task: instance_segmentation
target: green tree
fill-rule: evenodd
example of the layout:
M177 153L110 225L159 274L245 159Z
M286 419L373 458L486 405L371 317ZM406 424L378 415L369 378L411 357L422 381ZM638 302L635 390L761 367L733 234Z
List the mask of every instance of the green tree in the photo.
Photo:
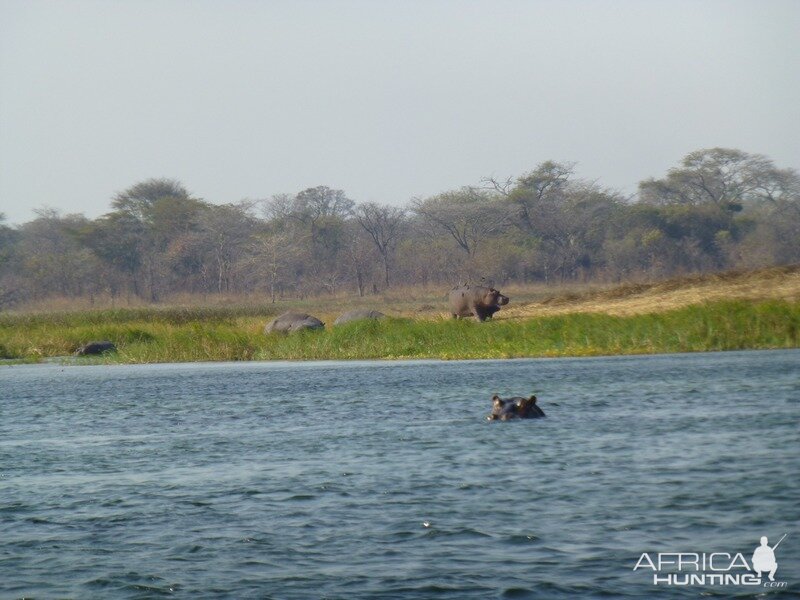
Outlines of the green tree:
M182 184L176 180L165 178L153 178L135 184L123 191L116 194L112 200L111 205L114 211L128 214L136 220L146 222L152 217L151 210L156 203L165 199L186 200L190 198L190 194Z
M12 269L17 251L17 247L19 236L18 232L14 229L5 224L6 219L5 214L0 213L0 309L6 306L9 306L19 299L19 294L16 288L16 284L12 280Z
M642 203L660 205L713 205L725 210L739 212L745 203L755 203L767 200L774 201L786 194L790 172L779 170L770 159L758 154L749 154L738 149L714 148L692 152L685 156L680 166L669 170L664 179L649 179L639 183L639 198Z
M545 161L539 165L532 171L518 178L513 186L509 180L502 186L492 179L483 180L488 182L496 189L505 195L512 208L512 214L516 217L515 222L525 233L534 234L539 230L536 221L541 215L542 208L547 204L552 205L563 200L574 172L574 163L559 163L552 161Z
M18 242L16 267L27 282L28 293L31 298L45 298L52 295L74 297L96 293L98 281L96 277L97 264L92 254L79 243L76 232L86 225L87 221L83 215L70 215L62 216L56 209L44 208L35 211L37 218L21 226L19 230L20 237Z
M754 231L773 247L779 242L768 233L781 228L777 220L767 227L769 216L774 210L785 210L793 205L792 198L797 197L798 175L793 169L778 169L773 161L761 155L747 153L737 149L713 148L693 152L684 157L680 166L669 170L665 178L645 180L639 184L639 199L642 204L659 207L663 218L663 232L680 246L675 253L675 267L690 270L705 270L731 267L742 261L749 262L739 246L747 235L752 237Z
M200 216L208 206L205 202L191 197L185 188L177 181L170 179L152 179L136 184L125 190L116 194L111 203L114 210L98 219L82 232L82 240L99 257L123 273L130 283L134 294L140 297L146 289L150 301L157 301L169 283L169 269L168 250L171 244L197 228Z
M115 275L108 280L109 289L113 300L122 290L124 285L136 296L141 296L141 285L139 278L145 252L146 236L146 226L127 212L111 212L88 223L78 230L78 235L82 244L93 252L110 270Z

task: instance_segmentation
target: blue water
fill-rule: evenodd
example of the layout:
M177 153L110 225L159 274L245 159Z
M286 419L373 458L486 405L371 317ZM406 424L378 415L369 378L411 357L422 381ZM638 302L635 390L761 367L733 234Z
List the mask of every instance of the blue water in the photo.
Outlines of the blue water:
M117 366L32 365L0 368L0 598L507 598L730 597L740 595L796 596L800 582L800 351L772 351L612 358L451 362L247 363ZM788 587L774 591L742 586L653 587L652 573L631 570L642 552L741 552L749 559L763 534L773 543L785 532L790 533L777 550L778 576ZM536 392L547 419L487 423L493 392L508 396Z

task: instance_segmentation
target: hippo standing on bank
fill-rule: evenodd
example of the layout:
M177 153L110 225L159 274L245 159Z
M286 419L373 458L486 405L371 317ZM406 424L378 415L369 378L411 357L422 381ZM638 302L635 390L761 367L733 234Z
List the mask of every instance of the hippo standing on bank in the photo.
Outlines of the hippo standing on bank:
M454 288L449 292L450 312L454 318L474 316L477 320L482 322L488 318L492 318L493 314L509 302L509 298L492 287L463 285Z
M353 309L342 314L334 321L333 325L339 325L355 321L371 319L372 320L379 320L385 318L386 315L376 310L364 309Z
M280 315L266 326L265 331L267 334L275 332L290 333L306 329L316 330L317 329L324 329L324 323L315 317L304 313L287 312Z
M492 399L492 412L487 416L487 420L504 420L534 418L541 418L546 416L543 410L536 405L537 399L535 395L531 395L529 398L519 397L514 397L504 400L495 394Z

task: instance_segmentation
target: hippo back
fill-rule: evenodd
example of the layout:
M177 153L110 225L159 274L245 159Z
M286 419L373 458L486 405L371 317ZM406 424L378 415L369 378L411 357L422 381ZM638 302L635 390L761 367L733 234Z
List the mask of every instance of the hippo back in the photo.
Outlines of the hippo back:
M385 318L386 315L378 311L367 309L353 309L342 314L334 321L334 325L339 325L355 321L368 319L377 320Z
M451 312L456 315L463 316L469 316L471 312L473 292L469 286L464 285L453 288L449 293L449 301Z
M79 347L75 352L75 356L81 356L101 354L108 352L116 352L116 347L114 343L105 339L104 341L93 341Z
M323 329L325 324L315 317L304 313L287 312L280 315L266 326L265 333L281 332L285 333L289 333L306 329Z

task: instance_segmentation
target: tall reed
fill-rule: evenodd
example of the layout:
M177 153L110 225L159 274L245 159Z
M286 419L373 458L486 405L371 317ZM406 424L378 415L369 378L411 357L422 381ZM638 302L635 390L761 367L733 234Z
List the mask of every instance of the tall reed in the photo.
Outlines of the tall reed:
M356 322L322 331L311 331L288 335L265 335L262 328L271 317L268 310L256 309L148 309L0 316L0 358L29 360L70 355L78 346L90 340L111 339L119 350L98 360L109 362L134 363L239 360L270 360L439 358L452 359L601 355L800 347L800 302L777 301L754 302L728 301L695 305L665 312L622 317L603 314L576 313L516 320L508 319L479 323L469 320L429 319L392 319Z

